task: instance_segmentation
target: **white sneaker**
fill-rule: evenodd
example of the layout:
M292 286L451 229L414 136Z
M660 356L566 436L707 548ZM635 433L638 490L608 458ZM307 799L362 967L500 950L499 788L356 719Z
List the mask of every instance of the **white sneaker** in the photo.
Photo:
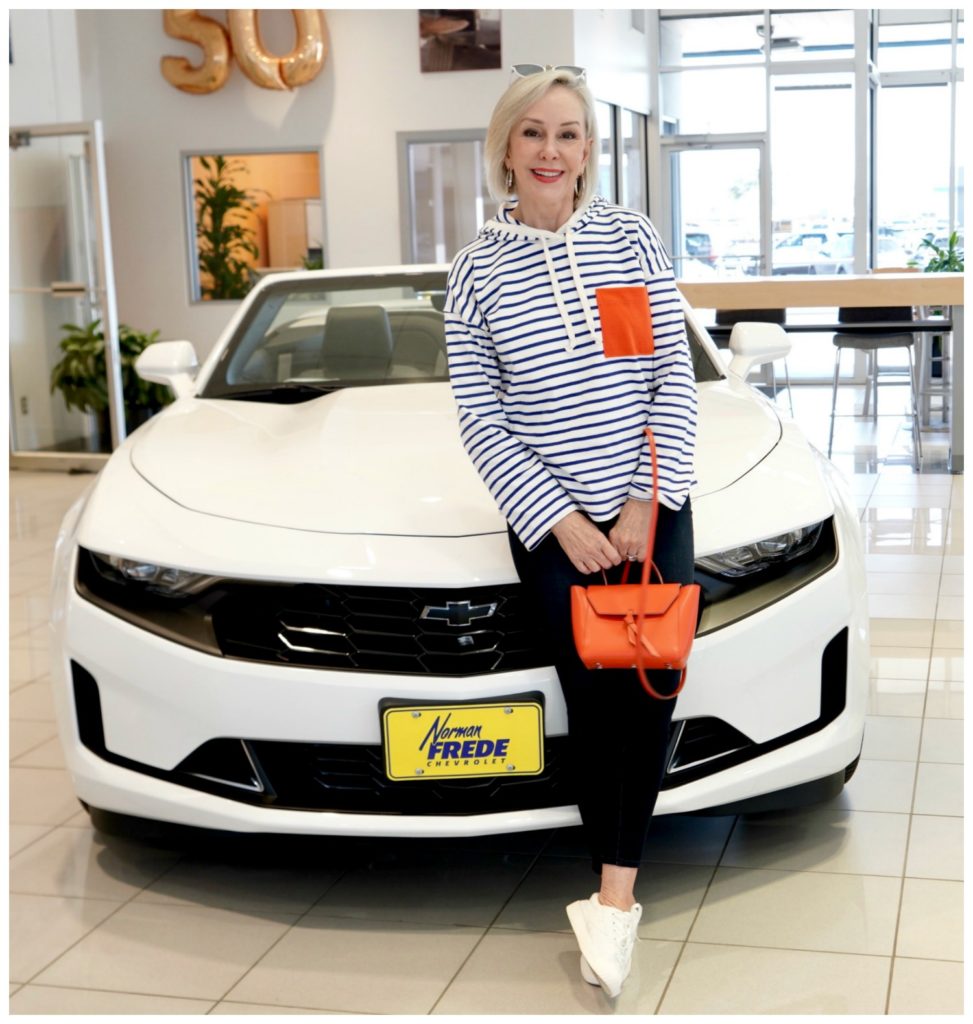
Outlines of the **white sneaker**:
M588 900L579 900L568 905L566 909L569 920L581 950L581 973L587 982L601 985L607 995L614 998L620 993L623 983L630 973L632 956L642 909L637 903L627 912L603 905L595 892Z

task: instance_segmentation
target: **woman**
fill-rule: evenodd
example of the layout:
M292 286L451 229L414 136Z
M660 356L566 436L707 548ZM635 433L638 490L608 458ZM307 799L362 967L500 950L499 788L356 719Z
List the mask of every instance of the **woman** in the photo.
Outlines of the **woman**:
M581 950L581 974L615 997L628 974L641 909L634 896L635 878L662 775L674 701L649 698L634 671L587 671L573 648L569 587L596 581L590 575L645 556L651 497L651 466L643 428L652 426L658 449L660 502L655 559L666 581L693 581L692 515L689 501L696 422L695 383L681 307L668 257L648 218L593 197L597 170L596 116L582 69L521 66L494 110L485 143L490 190L505 201L498 214L456 258L450 274L445 312L450 373L465 448L508 521L512 557L544 630L565 699L578 804L601 890L566 909ZM679 673L659 672L651 680L662 693L674 690Z

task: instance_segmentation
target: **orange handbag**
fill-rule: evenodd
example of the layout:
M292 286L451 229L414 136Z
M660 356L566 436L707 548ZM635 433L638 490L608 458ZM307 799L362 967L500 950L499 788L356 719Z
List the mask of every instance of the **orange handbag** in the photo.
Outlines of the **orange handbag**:
M674 699L685 685L687 663L696 630L700 587L696 584L665 583L652 560L658 511L658 472L654 438L650 429L646 429L652 462L653 494L646 555L640 584L627 584L629 565L624 566L621 585L571 586L571 599L573 632L576 649L583 663L590 669L610 668L621 669L636 668L645 691L656 699ZM646 674L646 669L668 669L683 670L678 686L672 694L660 694L652 686ZM658 579L659 583L650 583L650 567Z

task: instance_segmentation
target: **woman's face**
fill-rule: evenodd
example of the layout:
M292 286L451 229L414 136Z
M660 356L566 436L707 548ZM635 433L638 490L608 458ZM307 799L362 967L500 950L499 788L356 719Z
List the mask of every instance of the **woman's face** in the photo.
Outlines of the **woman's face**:
M585 167L592 141L586 137L583 105L579 99L570 89L555 85L536 103L527 109L510 136L505 166L514 172L516 193L521 204L539 202L548 205L566 204L569 209L573 208L575 184Z

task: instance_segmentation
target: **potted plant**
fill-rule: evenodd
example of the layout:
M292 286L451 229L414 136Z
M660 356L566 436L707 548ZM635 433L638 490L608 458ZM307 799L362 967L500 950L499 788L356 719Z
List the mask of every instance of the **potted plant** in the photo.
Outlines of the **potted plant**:
M50 391L60 390L68 408L92 415L96 422L96 431L99 448L109 447L108 397L104 334L99 319L83 326L68 323L61 325L64 335L59 344L64 355L52 369ZM122 323L119 328L119 344L124 405L127 431L132 431L173 399L168 386L145 381L135 372L134 364L141 352L158 338L158 329L145 334Z
M958 233L954 231L948 236L946 248L936 245L934 234L930 232L920 241L920 249L924 247L932 251L932 255L924 268L924 272L964 272L964 252L959 246ZM934 334L931 340L931 359L932 365L930 373L933 378L943 378L943 370L944 336ZM930 307L928 313L932 315L945 315L946 311L943 307Z
M198 241L198 261L201 274L200 291L203 299L234 299L244 297L252 286L249 263L243 256L259 257L253 230L239 220L240 213L252 211L256 206L252 193L233 184L232 175L248 170L241 160L227 160L222 154L210 157L200 157L200 163L208 175L194 179L194 195L197 206L196 234Z

